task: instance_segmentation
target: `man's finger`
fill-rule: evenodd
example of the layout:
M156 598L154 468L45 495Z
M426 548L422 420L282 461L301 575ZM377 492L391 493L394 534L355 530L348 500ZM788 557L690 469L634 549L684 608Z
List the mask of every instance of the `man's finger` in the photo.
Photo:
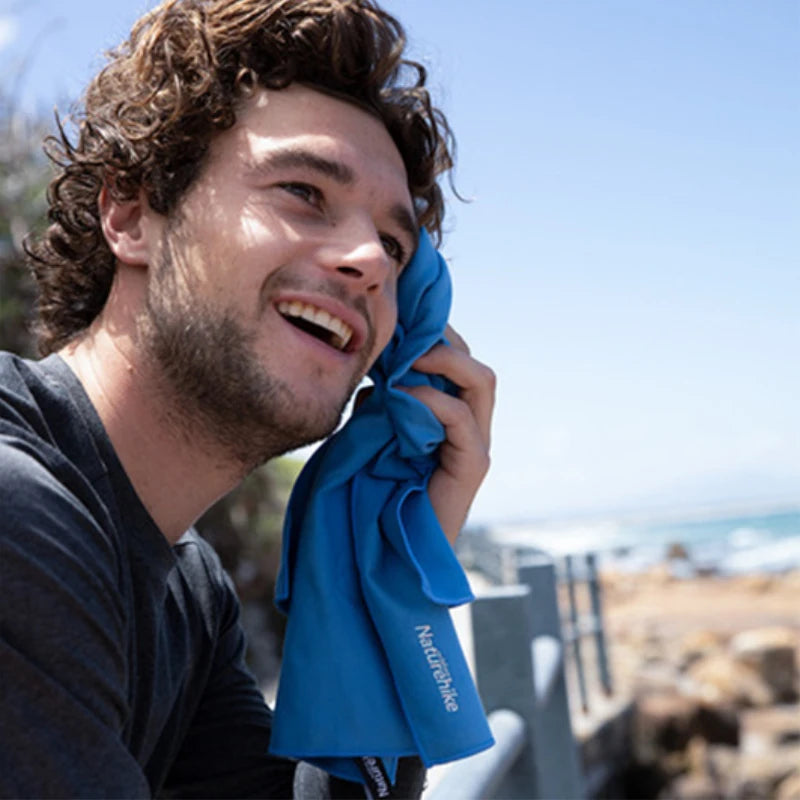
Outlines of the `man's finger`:
M426 404L445 428L446 437L439 451L439 466L432 475L428 488L430 498L442 528L450 541L454 542L463 524L475 495L489 468L490 460L487 442L480 431L472 409L464 400L450 396L429 386L404 387L404 390Z
M488 450L487 444L478 424L472 409L465 400L453 397L430 386L418 386L416 387L401 387L405 391L414 396L430 408L433 413L446 429L448 441L459 450L465 451L475 448L482 450Z
M461 335L448 323L444 333L445 337L452 347L468 354L470 354L470 350L468 345Z
M416 361L414 367L420 371L430 374L441 374L461 389L460 398L468 404L474 415L485 444L488 448L490 440L491 424L495 401L496 377L491 369L462 351L440 344Z

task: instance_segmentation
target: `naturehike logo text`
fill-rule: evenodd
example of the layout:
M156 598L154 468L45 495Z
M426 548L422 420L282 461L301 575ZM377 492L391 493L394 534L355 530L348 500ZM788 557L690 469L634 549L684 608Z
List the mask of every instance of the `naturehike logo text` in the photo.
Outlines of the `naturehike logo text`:
M459 708L457 701L458 693L452 685L453 681L447 663L439 650L434 645L432 630L430 625L415 626L418 641L425 655L445 707L448 712L457 712Z
M381 765L375 757L362 757L361 760L362 769L365 773L377 798L386 798L390 797L391 788L388 781L388 777L385 773Z

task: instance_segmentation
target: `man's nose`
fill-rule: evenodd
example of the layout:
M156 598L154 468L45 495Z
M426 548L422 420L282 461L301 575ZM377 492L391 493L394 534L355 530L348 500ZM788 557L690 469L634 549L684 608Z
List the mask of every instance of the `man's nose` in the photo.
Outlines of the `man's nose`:
M374 291L381 287L391 273L392 263L385 249L380 235L371 222L353 222L346 225L337 225L331 241L325 245L322 256L323 266L346 277L353 283L358 283L363 290Z

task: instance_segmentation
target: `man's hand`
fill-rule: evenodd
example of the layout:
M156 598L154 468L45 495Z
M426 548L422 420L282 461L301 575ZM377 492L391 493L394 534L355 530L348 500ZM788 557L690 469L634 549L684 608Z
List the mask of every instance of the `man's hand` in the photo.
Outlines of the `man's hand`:
M492 370L471 357L468 347L462 338L448 325L445 334L451 346L437 345L413 364L414 368L424 373L443 375L460 388L459 397L454 397L429 387L403 387L406 391L427 405L445 428L446 438L440 448L440 465L431 477L429 488L429 496L441 526L449 541L454 543L465 521L472 502L489 468L490 429L494 405L496 378Z

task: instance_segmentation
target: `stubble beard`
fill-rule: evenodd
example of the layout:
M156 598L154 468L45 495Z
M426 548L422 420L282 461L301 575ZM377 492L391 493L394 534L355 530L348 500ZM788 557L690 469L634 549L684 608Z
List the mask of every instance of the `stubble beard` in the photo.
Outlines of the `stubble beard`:
M212 304L179 280L168 242L161 249L163 257L150 281L145 314L141 321L140 334L149 362L155 367L166 416L191 444L209 449L226 460L235 462L244 474L274 457L319 440L331 434L339 423L349 398L358 386L361 373L355 375L339 403L302 401L287 382L264 368L255 353L255 335L245 330L231 310Z

